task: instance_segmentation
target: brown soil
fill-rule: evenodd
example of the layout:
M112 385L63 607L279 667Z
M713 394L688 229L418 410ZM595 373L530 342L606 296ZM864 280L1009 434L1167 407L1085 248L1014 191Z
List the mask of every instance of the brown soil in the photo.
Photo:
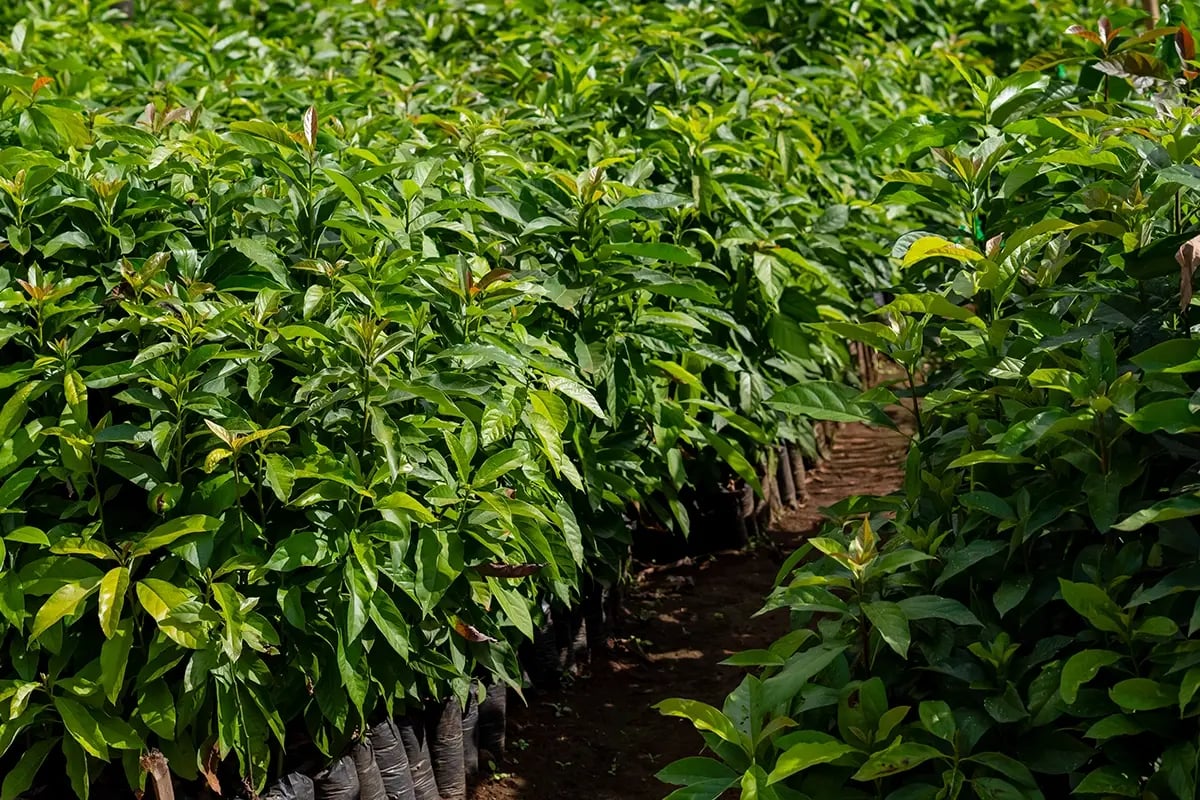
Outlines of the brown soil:
M743 671L718 663L737 651L765 647L787 631L787 614L781 611L755 617L779 570L778 558L762 548L725 553L666 569L653 567L640 573L626 602L627 612L608 653L594 660L588 673L564 691L528 695L528 708L510 698L509 753L498 773L475 788L471 800L557 800L580 795L595 800L661 800L671 789L653 778L657 771L678 758L700 754L704 742L687 721L662 716L651 707L667 697L687 697L720 706L726 694L740 681ZM809 474L809 503L781 518L771 535L784 554L819 528L822 509L852 494L887 494L900 485L906 440L897 432L852 425L840 430L829 462Z

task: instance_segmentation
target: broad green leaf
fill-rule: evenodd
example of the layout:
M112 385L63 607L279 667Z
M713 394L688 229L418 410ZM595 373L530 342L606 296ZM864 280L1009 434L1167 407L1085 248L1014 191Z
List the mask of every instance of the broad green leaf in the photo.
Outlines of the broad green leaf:
M139 693L137 713L142 723L154 733L165 741L174 741L176 730L176 707L175 700L166 681L160 679L150 683Z
M1064 665L1060 681L1060 692L1065 702L1069 704L1075 703L1081 686L1091 681L1098 673L1101 668L1115 664L1120 660L1120 656L1115 652L1104 650L1085 650L1071 656Z
M901 599L897 604L908 620L939 619L945 620L960 626L980 626L982 622L964 605L955 599L933 595L917 595Z
M932 236L925 236L911 243L902 260L902 265L908 267L930 258L949 258L962 263L972 263L980 260L984 257L973 249L956 244L940 237Z
M12 767L4 778L3 783L0 787L0 800L15 800L24 792L32 787L39 771L47 755L58 742L58 738L44 738L32 743Z
M436 519L431 511L417 499L404 492L394 492L375 501L375 508L382 510L399 511L404 512L419 522L431 523Z
M902 741L871 755L863 766L853 775L853 779L859 781L869 781L907 771L931 759L944 757L940 751L933 747L919 743Z
M1200 515L1200 495L1190 494L1170 498L1159 502L1147 508L1134 513L1112 526L1116 530L1128 532L1136 531L1149 524L1164 522L1177 519Z
M658 772L654 777L658 780L665 783L684 786L699 783L705 781L727 781L727 785L732 785L736 778L736 773L726 765L711 758L701 757L689 757L674 762Z
M1178 699L1178 692L1168 685L1144 678L1134 678L1120 681L1109 690L1109 695L1114 702L1124 709L1132 711L1147 711L1174 705Z
M100 625L105 637L110 639L115 635L120 621L130 577L127 567L116 567L109 571L100 581L98 597L98 610Z
M401 659L408 659L410 655L410 634L409 625L387 592L382 590L374 593L370 601L369 617L391 647Z
M654 706L662 715L686 718L699 730L713 732L722 739L740 747L745 747L744 737L737 730L732 721L717 709L699 701L683 699L667 699Z
M908 619L900 605L893 602L879 601L870 603L863 603L862 608L871 624L889 646L902 657L906 657L911 640Z
M856 748L829 736L808 734L814 741L796 743L780 754L768 778L768 783L773 784L815 765L829 763L850 754L858 752Z
M676 245L658 242L628 242L626 243L611 243L604 245L601 249L602 254L616 253L636 257L687 265L698 263L700 259L692 250Z
M768 399L766 403L784 412L814 419L838 422L871 422L874 418L869 412L869 407L857 401L858 393L850 387L827 381L811 381L792 386L777 392Z
M957 728L952 709L945 701L922 701L918 709L920 719L923 727L930 733L945 741L953 743Z
M1072 793L1078 795L1095 795L1131 797L1138 797L1142 796L1138 778L1133 774L1121 771L1118 767L1111 765L1105 765L1089 773L1077 784Z
M508 620L529 640L534 640L534 628L528 605L528 601L517 592L500 585L496 578L488 578L487 582L494 598L496 599Z
M95 757L106 761L108 757L108 750L103 732L97 719L93 712L79 702L63 696L55 696L52 701L68 733L82 748Z
M1128 617L1101 588L1092 584L1078 583L1059 578L1060 587L1064 600L1078 613L1087 619L1090 624L1099 630L1112 633L1122 633L1128 625Z
M221 520L206 515L196 514L173 519L155 528L139 540L130 551L130 556L142 556L173 543L182 537L197 533L217 530L221 524Z
M516 448L509 448L492 455L487 458L472 477L472 485L478 487L486 486L502 477L510 471L522 465L526 460L524 451Z
M36 638L57 622L68 616L75 614L80 604L96 591L99 585L100 580L91 579L67 583L58 588L43 604L36 615L30 631L30 638Z
M981 330L987 329L985 323L967 308L956 305L943 295L932 293L906 294L897 296L892 302L877 310L876 313L923 313L965 322Z

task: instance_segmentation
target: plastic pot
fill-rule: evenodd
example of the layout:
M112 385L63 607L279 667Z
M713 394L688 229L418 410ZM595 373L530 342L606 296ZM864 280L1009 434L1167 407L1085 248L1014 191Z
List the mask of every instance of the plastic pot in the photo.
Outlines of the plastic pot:
M456 698L451 698L443 703L431 706L427 709L426 722L426 731L436 785L442 800L466 800L466 781L463 742L463 710Z
M504 756L506 745L506 720L507 688L502 682L488 686L485 698L479 705L477 726L480 756L481 760L490 758L494 762L499 762Z
M398 718L395 724L409 764L411 780L415 800L441 800L432 766L432 762L428 740L423 725L409 718Z
M777 448L778 465L777 470L777 481L781 494L781 501L787 508L797 508L797 491L788 448L782 445Z
M266 793L262 796L261 800L316 800L314 783L308 776L298 773L292 773L285 776L268 789Z
M313 780L316 800L358 800L360 793L360 787L357 769L354 758L349 754L334 763L331 767L316 775Z
M369 737L386 794L387 800L416 800L407 753L401 740L399 730L394 721L387 719L373 726L369 732Z
M480 768L478 742L478 731L479 709L478 694L480 686L477 682L473 682L468 697L468 702L462 714L462 729L463 757L465 774L468 781L472 780L478 773Z
M359 785L359 800L388 800L382 776L379 768L369 739L364 739L353 746L351 753L357 773Z

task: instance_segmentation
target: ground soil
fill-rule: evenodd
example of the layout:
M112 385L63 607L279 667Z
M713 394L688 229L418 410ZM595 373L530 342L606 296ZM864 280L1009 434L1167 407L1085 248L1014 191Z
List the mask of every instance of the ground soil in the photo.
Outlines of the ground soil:
M660 716L651 706L671 696L698 699L719 706L744 673L718 662L741 650L765 647L787 630L786 611L754 617L774 582L780 559L820 526L822 509L850 495L890 493L900 485L906 437L894 431L850 425L839 431L830 460L809 473L807 505L783 515L770 534L777 547L760 547L701 558L668 569L651 567L640 572L626 603L627 612L610 642L609 653L595 657L587 672L559 692L526 695L530 705L522 707L516 697L509 700L508 755L495 774L476 787L471 800L555 800L582 796L593 800L660 800L671 790L652 776L673 760L700 753L703 741L685 720Z

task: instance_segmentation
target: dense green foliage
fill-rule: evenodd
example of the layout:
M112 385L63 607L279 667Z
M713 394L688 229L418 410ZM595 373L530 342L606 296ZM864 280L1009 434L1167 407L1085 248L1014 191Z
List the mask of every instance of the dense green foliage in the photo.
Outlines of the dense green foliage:
M949 119L926 96L956 91L955 70L1011 69L1015 53L1054 37L1024 13L1024 3L910 4L457 2L139 2L131 23L114 4L44 1L0 7L0 615L0 793L7 800L37 781L65 774L80 797L118 760L136 785L143 751L158 746L181 777L262 787L284 750L307 740L335 756L373 713L466 692L473 675L520 683L515 647L535 630L544 600L573 603L586 576L618 581L629 540L626 514L688 528L694 488L758 481L758 467L779 440L812 447L807 417L853 419L871 413L851 389L845 324L871 305L870 289L894 282L889 250L902 206L872 204L882 166L898 160L877 138L897 112L941 118L925 144L950 144L973 128Z
M667 701L662 711L692 719L718 758L686 759L660 775L685 787L671 797L712 798L737 785L745 798L1060 798L1072 795L1192 800L1200 779L1200 534L1196 528L1200 349L1191 316L1193 273L1200 259L1195 71L1195 7L1164 4L1161 27L1149 31L1140 9L1115 9L1108 19L1076 19L1061 50L1032 55L1021 70L997 80L966 67L959 76L975 100L951 120L905 116L875 141L908 157L908 168L887 174L877 202L903 204L926 220L894 247L902 282L886 319L837 327L926 377L904 488L894 496L852 499L836 508L830 529L798 550L782 571L766 608L790 608L795 630L766 650L740 654L732 663L763 667L730 695L722 711L688 700ZM929 148L948 126L955 131L952 145Z

